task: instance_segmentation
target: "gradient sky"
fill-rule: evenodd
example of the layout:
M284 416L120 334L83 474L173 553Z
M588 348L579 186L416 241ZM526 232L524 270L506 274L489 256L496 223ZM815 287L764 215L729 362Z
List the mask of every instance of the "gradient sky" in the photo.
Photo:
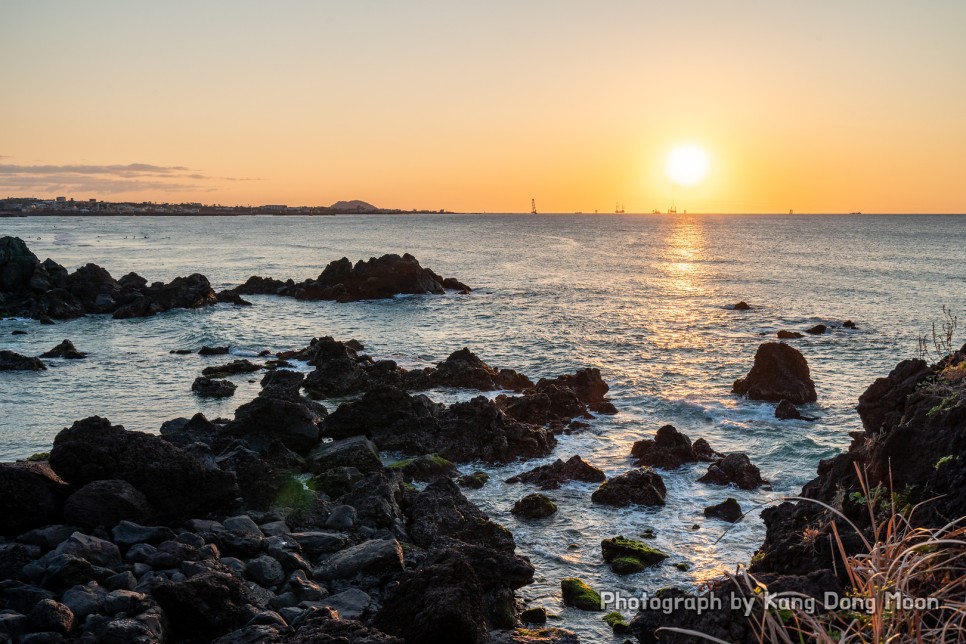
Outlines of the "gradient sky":
M3 0L0 4L0 85L0 195L254 204L326 205L340 199L363 199L380 206L498 212L527 210L533 197L542 212L610 212L620 202L629 213L676 207L698 212L966 212L966 4L963 0L891 1L638 1L340 2L181 2ZM668 152L682 142L703 146L711 157L711 174L699 187L677 188L663 172Z

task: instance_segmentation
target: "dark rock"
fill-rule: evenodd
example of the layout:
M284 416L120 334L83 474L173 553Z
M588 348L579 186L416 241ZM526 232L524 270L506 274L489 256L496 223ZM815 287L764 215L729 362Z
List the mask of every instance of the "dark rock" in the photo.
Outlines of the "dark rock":
M10 335L26 335L29 333L28 332L21 329L16 329L10 333L12 334Z
M642 542L626 538L622 536L604 539L601 543L602 557L617 574L630 574L642 571L647 567L656 565L667 559L668 555Z
M76 619L82 621L89 615L99 613L103 610L106 593L96 582L92 581L85 585L79 585L67 590L62 596L60 601L69 608Z
M252 373L263 369L264 365L257 364L245 359L239 359L223 365L217 366L207 367L202 370L202 374L210 378L223 378L227 376L248 373Z
M768 342L760 345L756 353L754 365L746 377L735 381L732 392L752 399L778 401L785 399L794 404L813 402L817 399L814 383L811 379L807 362L799 351L783 343Z
M851 320L847 320L842 323L842 327L852 329L854 330L858 328L856 324Z
M46 550L52 550L68 538L76 531L75 527L64 525L55 524L49 525L23 533L17 537L17 541L19 542L38 546Z
M512 534L500 525L493 522L464 496L450 479L441 479L428 485L423 492L407 496L405 502L405 512L409 520L409 533L414 544L428 549L437 538L447 537L509 553L513 552L515 546Z
M507 479L506 483L535 483L543 490L557 489L564 483L571 480L586 482L595 482L599 483L605 481L606 477L601 470L583 461L579 455L575 455L565 462L558 458L554 463L535 468L526 472Z
M722 459L711 464L706 474L698 479L699 482L722 485L733 484L742 489L749 490L768 484L761 476L760 471L750 460L745 453L730 453Z
M457 478L457 482L460 487L472 489L479 489L483 487L489 479L489 475L485 472L481 471L476 471L470 474L461 476Z
M293 297L304 300L332 300L342 302L389 298L399 294L440 294L444 292L443 280L429 269L422 268L413 256L389 254L381 257L358 262L354 265L346 258L331 262L316 279L297 283L290 280L283 282L269 278L251 277L245 284L230 290L227 294L269 294ZM454 281L450 285L459 283Z
M27 624L29 629L34 632L49 632L66 635L72 631L75 625L74 615L68 607L51 599L44 599L37 603L27 616Z
M352 490L341 497L340 502L356 509L359 525L377 529L390 529L399 535L402 513L399 503L402 496L402 480L399 473L384 469L371 474L356 484Z
M344 505L339 505L332 509L324 524L326 528L346 531L350 530L354 527L358 514L356 510L352 506Z
M198 351L198 355L206 356L219 355L225 355L229 354L230 346L213 346L203 345Z
M201 376L195 379L192 385L191 389L201 396L218 398L229 397L233 395L237 387L235 384L227 380L216 380Z
M416 570L405 574L397 587L388 594L382 608L375 619L375 625L386 632L403 637L408 642L450 642L454 644L481 644L488 641L487 630L482 599L483 590L472 566L457 551L444 551L435 554Z
M343 404L323 422L323 433L330 436L366 435L383 451L394 451L416 455L435 453L454 462L481 460L491 462L505 462L515 458L545 456L557 443L550 430L514 420L506 415L490 400L480 397L443 408L421 395L412 396L395 387L381 387L366 394L357 402Z
M813 421L817 418L802 415L798 409L792 404L786 400L781 400L776 407L775 413L775 417L783 420L796 419L798 420Z
M336 611L329 607L310 607L305 614L295 621L297 628L294 636L288 641L292 644L403 644L404 640L387 634L354 620L341 619Z
M125 480L144 494L161 517L183 516L223 508L234 500L239 491L234 475L215 469L208 469L197 459L158 436L127 430L120 426L112 426L108 420L96 416L74 423L73 427L61 431L55 439L50 458L51 467L71 485L82 486L95 480L114 479Z
M799 339L804 337L804 335L798 332L791 331L785 330L779 330L777 333L777 337L780 339Z
M532 382L525 376L509 369L497 370L484 362L466 347L453 353L428 373L424 387L418 388L439 387L468 388L483 391L502 389L518 391L534 386Z
M276 439L288 448L300 454L305 454L318 444L320 431L318 424L325 414L325 410L300 396L297 392L280 385L264 387L256 398L236 409L234 421L228 424L225 430L225 435L244 439L255 449L264 450Z
M165 581L158 584L152 591L152 596L162 608L170 623L173 636L179 638L196 638L200 636L211 639L227 633L243 626L250 617L245 609L246 605L252 603L251 593L241 580L229 574L217 572L210 572L197 575L182 582Z
M373 604L372 598L366 593L358 589L350 588L349 589L326 598L322 601L322 605L330 607L338 611L339 615L345 619L359 619L365 615Z
M103 527L110 528L125 520L137 522L143 521L154 514L154 510L147 498L131 484L122 480L97 480L85 485L72 494L66 501L64 507L64 517L67 522L87 528Z
M248 562L246 568L246 577L261 586L271 588L279 585L285 580L285 573L280 563L275 559L267 555L264 555L253 559Z
M309 462L313 471L322 471L340 467L353 467L365 474L381 469L382 463L378 455L378 451L374 443L362 436L355 436L348 438L324 443L314 450L309 456Z
M828 328L825 324L818 324L808 329L806 329L806 333L817 335L824 334L827 332Z
M83 559L94 565L113 569L119 567L122 562L119 549L113 542L84 534L78 531L73 533L69 538L60 544L54 552L58 554L65 554Z
M234 473L242 496L248 508L258 510L267 510L278 500L282 487L294 479L289 475L241 444L236 444L216 457L216 462L219 468Z
M206 277L199 274L193 274L187 277L178 277L167 284L158 282L140 289L124 299L125 303L114 310L113 316L116 320L136 317L146 317L177 308L193 309L215 304L218 300Z
M0 534L9 535L19 534L30 529L58 522L63 502L68 493L68 486L54 473L46 462L19 461L15 463L0 463L0 489L4 490L0 496Z
M288 537L297 542L305 554L314 559L318 557L339 551L345 548L349 543L347 535L338 532L322 531L316 531L312 532L299 532L293 533Z
M345 579L361 574L386 577L402 571L404 566L403 552L398 541L394 539L378 540L379 539L365 542L342 550L334 554L320 564L313 574L316 578L325 579Z
M163 438L175 445L183 448L198 442L206 444L211 444L220 429L206 418L204 414L199 412L190 419L182 418L164 422L160 428L160 433Z
M541 607L535 607L522 611L520 617L522 622L532 624L544 624L547 620L547 612L545 608Z
M724 501L716 505L706 507L704 510L704 516L712 518L718 518L728 522L734 523L740 519L742 515L742 511L740 506L734 498L729 497Z
M311 489L322 492L334 499L350 492L358 481L366 478L356 467L334 467L326 470L311 479L308 484Z
M515 503L511 511L515 515L527 518L545 518L550 516L557 512L557 507L555 503L543 494L534 493L526 496Z
M732 307L733 310L749 310L752 308L744 301L740 301L735 304Z
M696 451L689 438L671 425L665 425L658 429L654 439L646 439L635 442L632 447L631 454L636 460L636 465L655 467L666 469L674 469L686 463L697 462L703 460L711 460L705 450L701 450L700 454Z
M11 579L5 578L0 583L0 609L13 611L23 614L29 613L32 608L39 602L45 599L53 599L53 593L39 587ZM0 634L4 633L0 629Z
M562 597L564 605L573 607L587 611L597 611L601 610L600 601L600 595L579 578L568 578L561 581L561 585Z
M389 467L401 472L405 481L431 481L441 477L446 478L453 478L458 472L456 466L451 462L435 454L424 455L392 463Z
M0 350L0 371L35 371L46 370L44 363L38 358L24 356L9 350Z
M78 351L69 339L65 339L58 345L52 349L40 355L41 358L46 358L82 359L86 357L86 353Z
M724 455L713 450L704 438L699 438L693 444L693 449L696 456L699 461L703 461L710 462L724 457Z
M666 488L660 475L648 467L640 467L605 481L591 496L592 502L622 507L633 504L649 506L660 506L665 504Z

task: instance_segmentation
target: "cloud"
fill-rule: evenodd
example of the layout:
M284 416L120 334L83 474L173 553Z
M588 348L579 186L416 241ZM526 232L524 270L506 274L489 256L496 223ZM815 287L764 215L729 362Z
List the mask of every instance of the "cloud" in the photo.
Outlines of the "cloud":
M163 166L141 163L103 165L81 164L53 165L34 165L0 164L0 190L7 192L17 192L110 194L151 191L166 192L209 192L217 189L210 183L220 181L251 181L260 179L224 177L210 177L185 166Z

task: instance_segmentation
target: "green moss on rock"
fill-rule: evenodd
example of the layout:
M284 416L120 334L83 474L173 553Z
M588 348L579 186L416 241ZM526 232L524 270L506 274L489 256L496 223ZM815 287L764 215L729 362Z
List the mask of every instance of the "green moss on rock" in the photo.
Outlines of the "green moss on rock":
M600 595L583 581L577 578L566 578L561 581L561 589L564 604L581 610L590 611L597 611L601 610L600 603Z
M641 571L646 567L658 564L668 557L667 554L642 542L626 538L621 535L610 539L606 539L601 542L602 555L605 562L610 564L613 571L619 574L629 574Z

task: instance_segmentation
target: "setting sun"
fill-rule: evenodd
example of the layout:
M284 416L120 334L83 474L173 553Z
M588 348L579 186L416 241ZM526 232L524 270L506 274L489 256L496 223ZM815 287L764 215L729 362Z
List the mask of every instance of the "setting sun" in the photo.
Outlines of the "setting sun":
M706 178L709 170L709 161L708 154L700 147L693 145L684 145L674 148L666 159L666 171L669 178L678 185L687 187L699 184Z

